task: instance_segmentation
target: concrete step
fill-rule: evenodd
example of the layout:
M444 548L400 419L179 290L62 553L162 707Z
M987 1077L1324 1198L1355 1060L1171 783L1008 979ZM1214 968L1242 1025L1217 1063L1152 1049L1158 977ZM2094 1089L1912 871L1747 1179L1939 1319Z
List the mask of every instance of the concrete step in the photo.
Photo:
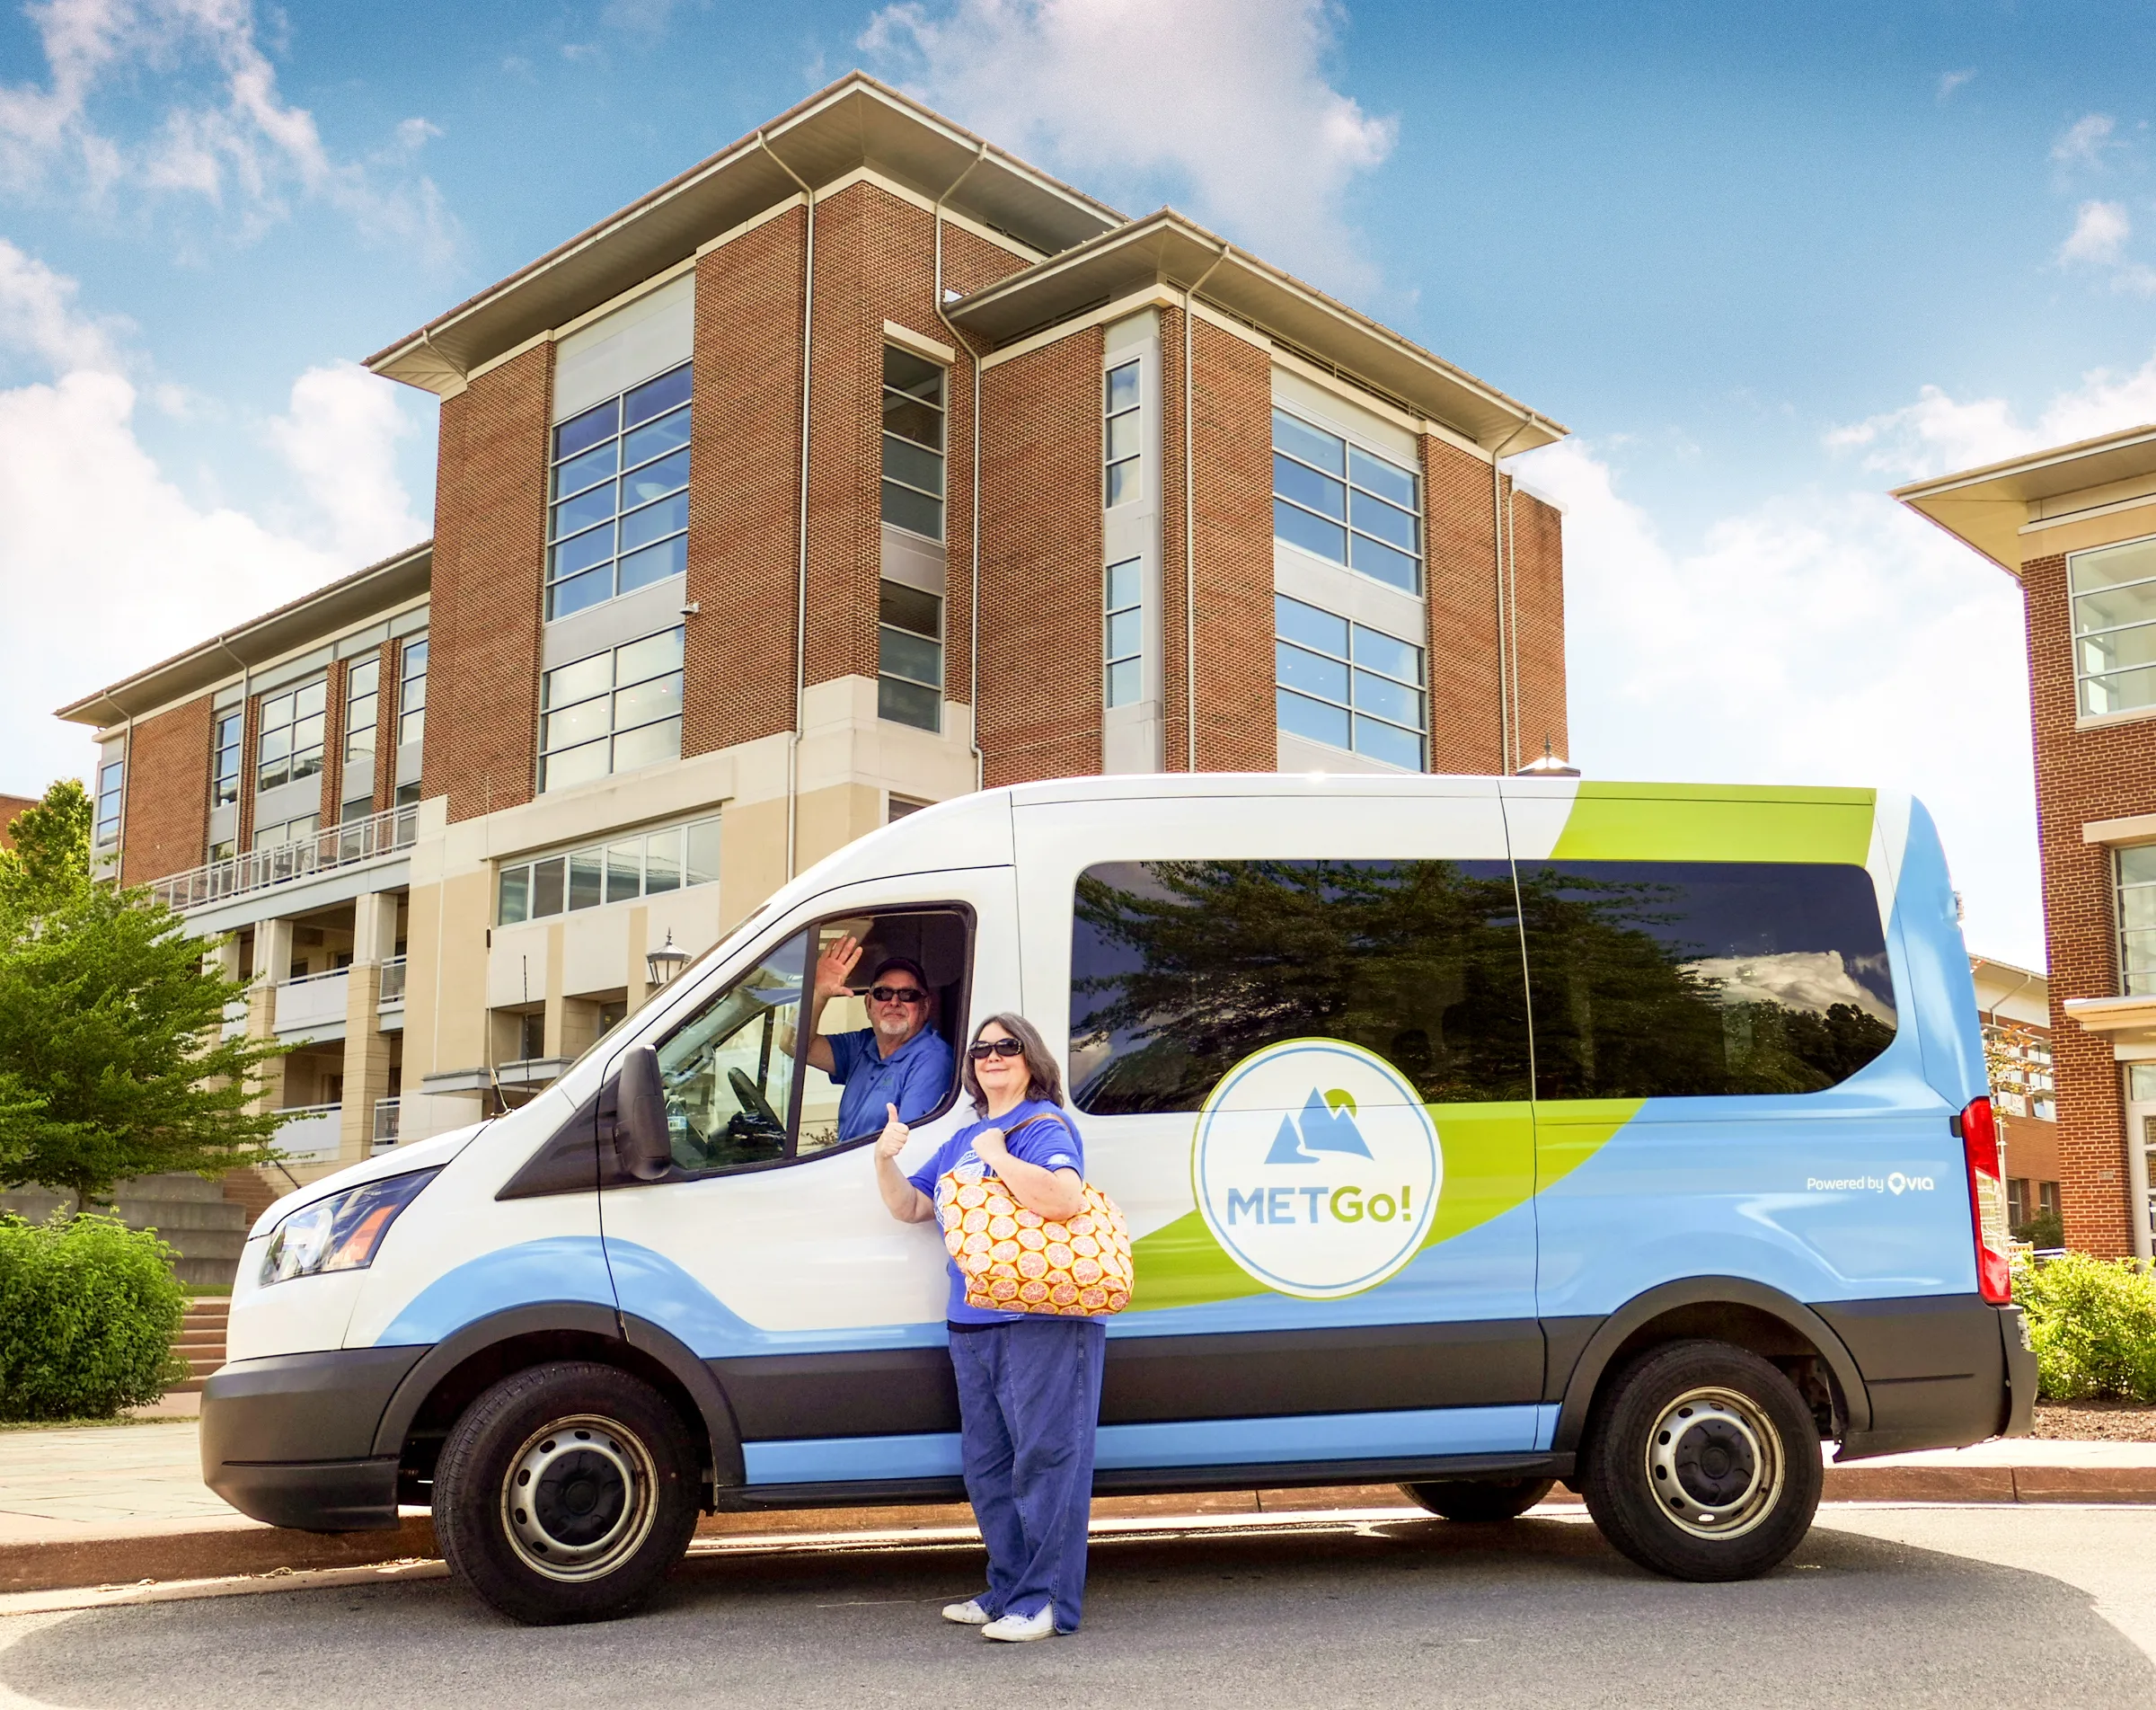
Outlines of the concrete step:
M119 1202L122 1218L131 1227L155 1227L169 1240L175 1240L183 1232L228 1233L243 1240L249 1226L243 1209L224 1200L212 1201L132 1201Z
M116 1184L114 1198L122 1200L190 1201L199 1202L214 1202L223 1198L219 1183L189 1173L167 1173L126 1180Z

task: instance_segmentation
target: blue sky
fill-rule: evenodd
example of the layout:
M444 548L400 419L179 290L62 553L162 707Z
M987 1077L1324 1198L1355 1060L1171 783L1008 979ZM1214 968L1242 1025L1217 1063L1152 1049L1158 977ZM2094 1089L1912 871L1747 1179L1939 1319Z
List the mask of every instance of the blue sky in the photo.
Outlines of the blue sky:
M859 64L1134 213L1170 200L1570 425L1575 439L1522 461L1522 476L1567 507L1575 757L1591 774L1873 783L1919 790L1942 820L1977 949L2028 961L2041 955L2018 602L2009 580L1881 498L1898 481L2156 416L2155 11L2064 5L1564 6L1534 10L1277 0L968 0L780 8L658 0L508 4L251 7L250 0L47 0L0 18L0 788L31 790L86 759L50 706L429 531L434 404L349 365Z

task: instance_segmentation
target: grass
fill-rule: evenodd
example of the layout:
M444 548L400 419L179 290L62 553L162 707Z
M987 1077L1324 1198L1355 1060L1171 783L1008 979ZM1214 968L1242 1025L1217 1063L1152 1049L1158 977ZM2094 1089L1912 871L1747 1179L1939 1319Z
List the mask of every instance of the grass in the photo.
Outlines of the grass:
M163 1417L121 1417L27 1421L0 1421L0 1433L19 1431L107 1427L119 1427L161 1425L175 1422L197 1422L194 1415Z

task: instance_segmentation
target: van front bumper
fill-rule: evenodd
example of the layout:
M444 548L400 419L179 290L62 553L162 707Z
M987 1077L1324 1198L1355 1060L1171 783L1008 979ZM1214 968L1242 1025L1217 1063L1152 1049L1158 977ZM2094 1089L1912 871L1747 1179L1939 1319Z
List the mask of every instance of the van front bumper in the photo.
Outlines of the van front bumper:
M275 1525L317 1531L388 1529L397 1526L397 1457L374 1454L375 1436L393 1393L427 1351L423 1345L282 1355L229 1363L207 1381L201 1409L200 1446L204 1483L243 1514Z

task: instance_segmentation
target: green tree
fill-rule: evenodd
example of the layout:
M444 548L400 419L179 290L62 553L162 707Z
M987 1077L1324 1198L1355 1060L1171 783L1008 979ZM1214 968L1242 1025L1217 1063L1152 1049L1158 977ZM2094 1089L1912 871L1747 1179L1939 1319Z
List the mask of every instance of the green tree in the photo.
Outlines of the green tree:
M75 1193L80 1201L107 1195L116 1180L160 1172L191 1171L209 1177L236 1165L270 1162L280 1116L250 1110L262 1091L261 1066L290 1048L267 1041L223 1037L225 1011L246 988L205 965L206 943L186 936L177 917L146 893L94 882L90 868L91 804L80 784L59 782L13 823L16 848L0 852L0 1186L33 1183Z

